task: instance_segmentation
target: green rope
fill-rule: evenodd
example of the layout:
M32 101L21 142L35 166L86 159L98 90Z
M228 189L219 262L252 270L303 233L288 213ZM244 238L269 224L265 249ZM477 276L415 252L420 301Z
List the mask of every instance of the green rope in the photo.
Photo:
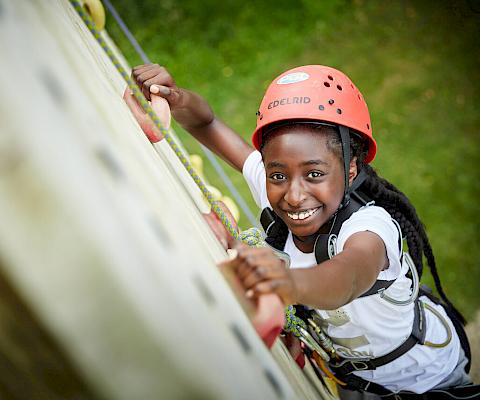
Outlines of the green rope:
M306 323L300 318L295 315L296 311L295 307L292 304L286 307L285 311L286 323L285 321L284 331L293 333L297 337L303 336L298 328L300 327L306 330Z
M218 204L214 199L212 194L207 188L205 184L193 168L190 163L168 131L162 124L158 117L142 93L132 79L100 34L90 16L82 6L78 0L70 0L70 2L97 41L128 85L133 94L144 110L150 117L154 124L160 131L170 146L187 170L209 203L215 213L219 218L229 233L237 240L239 236L238 233L231 222Z
M266 242L265 244L264 236L260 230L261 229L255 228L257 227L253 227L243 231L239 234L239 239L244 243L250 246L251 247L266 247Z

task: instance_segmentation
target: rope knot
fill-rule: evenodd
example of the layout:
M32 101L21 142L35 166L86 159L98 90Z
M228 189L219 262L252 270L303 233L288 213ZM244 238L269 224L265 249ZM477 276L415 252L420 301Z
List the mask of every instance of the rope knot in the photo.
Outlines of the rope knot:
M263 235L260 229L256 228L257 227L253 227L243 231L239 234L239 239L244 243L250 246L251 247L265 247L266 245Z

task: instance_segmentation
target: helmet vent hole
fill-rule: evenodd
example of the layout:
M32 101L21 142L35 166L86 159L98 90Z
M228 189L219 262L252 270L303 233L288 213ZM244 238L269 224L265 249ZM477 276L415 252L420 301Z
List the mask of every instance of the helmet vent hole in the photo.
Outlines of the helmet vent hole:
M342 86L338 85L337 84L337 89L340 91L342 91Z
M361 100L361 97L359 93L358 95L358 99Z
M319 110L323 110L322 111L326 108L322 105L320 105L318 106Z
M334 100L333 99L329 99L328 103L331 105L334 104Z
M367 129L370 129L370 126L367 122L366 127L367 125Z
M324 86L329 87L330 87L330 83L328 82L324 82Z
M342 110L339 108L338 107L336 111L338 114L342 114Z
M335 79L330 75L328 75L328 79L333 81Z

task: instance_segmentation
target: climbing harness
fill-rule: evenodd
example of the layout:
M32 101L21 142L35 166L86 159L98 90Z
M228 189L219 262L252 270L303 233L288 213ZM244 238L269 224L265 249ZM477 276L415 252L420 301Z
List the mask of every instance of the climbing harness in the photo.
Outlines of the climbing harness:
M380 357L347 359L339 356L336 352L332 341L321 327L322 318L318 311L301 305L287 307L286 315L286 324L284 330L293 334L299 338L308 350L307 352L322 372L328 376L333 374L336 378L338 384L354 390L362 390L377 393L392 393L380 385L376 385L351 373L356 371L373 370L389 363L403 355L418 343L430 347L444 347L448 345L453 337L449 324L441 314L427 303L421 300L419 296L426 295L435 303L440 304L438 300L429 295L427 290L420 287L418 274L409 253L403 252L401 233L399 226L395 223L399 233L399 247L400 261L408 266L412 280L412 288L411 295L405 300L397 300L387 295L386 290L396 281L377 280L373 286L359 297L364 297L378 294L386 301L399 306L406 306L414 301L414 320L410 336L402 344L392 351ZM371 204L368 198L361 190L361 184L364 179L361 172L353 183L349 194L351 198L346 207L340 208L322 230L329 233L318 233L314 246L314 254L318 264L331 258L336 254L335 241L342 225L351 215L362 207ZM273 246L275 244L278 249L284 249L286 239L281 243L271 235L278 231L276 225L284 223L271 209L267 208L262 211L261 221L267 235L265 241ZM425 322L425 311L433 313L440 321L445 328L446 338L442 343L433 343L425 340L426 327Z
M238 239L238 233L231 222L221 208L214 199L212 195L202 180L195 171L189 161L170 134L168 130L163 126L158 117L138 87L129 75L118 59L100 34L94 23L89 15L78 0L70 0L71 4L77 12L101 47L105 52L125 81L139 103L152 120L155 126L162 134L195 182L211 206L212 209L222 222L229 233L233 238Z
M201 144L200 145L201 149L213 167L220 178L221 178L249 221L252 226L257 226L258 224L256 219L248 205L231 180L213 153L208 148ZM124 34L141 59L143 63L147 64L151 63L151 61L143 49L129 29L113 5L109 0L103 0L103 1Z

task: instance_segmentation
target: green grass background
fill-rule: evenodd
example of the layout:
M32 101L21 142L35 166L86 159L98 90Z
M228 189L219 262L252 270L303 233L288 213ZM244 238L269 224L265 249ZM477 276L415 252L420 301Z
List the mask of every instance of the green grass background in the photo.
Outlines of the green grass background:
M370 109L374 135L380 147L374 165L380 174L402 189L413 202L428 231L444 287L448 295L467 317L471 318L480 305L479 184L478 174L480 81L480 4L476 1L382 1L304 0L300 1L190 0L113 0L114 4L151 59L167 67L179 85L197 91L207 98L218 116L229 124L248 141L255 124L255 115L266 87L275 76L289 68L304 64L324 64L343 70L362 91ZM107 28L132 65L141 64L140 59L125 39L111 16L107 14ZM254 210L258 213L241 175L226 166L234 182ZM189 152L200 154L198 144L177 126L178 132ZM211 168L206 167L206 175L212 184L228 193ZM432 285L431 277L425 273L423 281ZM249 226L244 217L239 223L244 227Z

